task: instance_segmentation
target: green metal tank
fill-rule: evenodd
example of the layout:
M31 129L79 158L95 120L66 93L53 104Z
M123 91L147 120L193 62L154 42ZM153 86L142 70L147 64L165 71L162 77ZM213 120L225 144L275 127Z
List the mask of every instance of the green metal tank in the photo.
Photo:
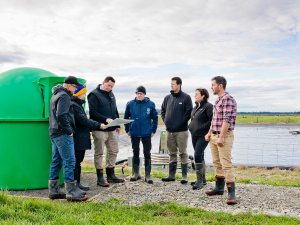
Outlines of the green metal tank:
M0 188L11 190L40 189L39 188L48 188L48 182L52 151L51 142L49 136L49 105L52 94L51 89L58 84L63 84L65 77L60 77L48 71L35 68L17 68L0 74L0 89L2 94L0 112ZM63 184L63 176L61 171L60 178ZM85 80L78 79L81 83L85 84Z

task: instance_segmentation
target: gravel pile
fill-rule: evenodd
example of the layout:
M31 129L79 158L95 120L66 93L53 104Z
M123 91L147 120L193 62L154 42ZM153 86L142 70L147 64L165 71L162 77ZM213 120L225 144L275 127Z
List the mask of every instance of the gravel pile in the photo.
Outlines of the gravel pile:
M254 213L265 213L277 216L285 215L300 218L300 189L296 187L277 187L266 185L242 184L236 184L236 193L238 204L234 205L226 205L227 195L227 189L223 196L206 196L205 191L214 188L214 182L210 182L201 190L192 190L191 184L182 185L178 179L178 181L166 183L161 181L160 179L154 178L154 184L152 185L146 183L142 180L135 182L128 181L122 184L118 184L114 187L93 199L94 202L105 202L112 198L122 199L121 204L133 206L137 206L147 202L176 202L180 204L184 204L190 207L200 207L210 211L219 211L230 212L234 214L242 212L250 211Z

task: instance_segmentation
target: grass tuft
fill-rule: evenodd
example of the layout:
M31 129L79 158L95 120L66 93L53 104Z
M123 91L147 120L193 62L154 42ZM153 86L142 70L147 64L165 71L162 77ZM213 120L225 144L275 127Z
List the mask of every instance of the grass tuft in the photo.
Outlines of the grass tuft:
M238 166L237 169L244 170L248 169L248 167L242 164Z
M300 172L300 167L295 167L293 171L297 171Z

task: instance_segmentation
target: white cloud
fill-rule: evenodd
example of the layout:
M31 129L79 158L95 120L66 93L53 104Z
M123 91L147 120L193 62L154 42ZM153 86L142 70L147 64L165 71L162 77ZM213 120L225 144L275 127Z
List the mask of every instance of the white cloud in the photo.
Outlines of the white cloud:
M37 1L24 2L20 1L15 2L5 1L0 10L2 21L5 17L7 22L1 24L0 28L5 31L3 37L11 43L24 49L29 55L28 65L48 66L61 70L67 67L69 71L95 71L99 69L114 70L135 67L154 67L158 65L174 63L183 63L191 65L204 65L217 66L223 63L214 61L220 59L229 62L247 59L247 55L261 55L257 50L271 41L278 41L286 39L291 35L297 33L300 15L298 8L300 3L293 3L266 1L253 1L249 3L238 1L190 1L186 3L179 1L121 1L54 1L41 3Z
M61 76L72 74L87 79L90 87L102 82L105 76L112 75L117 78L116 91L120 104L124 105L123 97L129 100L132 92L141 80L159 105L162 100L161 95L168 94L170 78L174 76L181 76L184 82L183 89L192 95L195 87L210 87L210 77L217 75L224 75L234 87L233 91L239 99L242 106L259 105L258 110L268 107L277 111L278 105L267 102L267 88L256 89L257 81L271 83L277 79L283 79L286 90L295 89L292 83L284 82L287 74L300 75L298 35L300 31L300 1L262 1L258 0L248 1L230 0L211 1L172 1L168 0L140 1L135 0L127 1L29 1L1 0L0 5L0 28L1 32L0 63L0 72L17 67L24 66L43 68ZM257 92L255 104L249 103L251 97L235 92L253 89ZM272 93L277 89L283 87L276 81L268 90ZM281 104L289 104L288 111L298 109L288 99ZM177 67L166 66L162 69L162 65L181 64ZM132 73L130 68L144 69ZM284 96L295 100L290 92ZM194 70L186 70L193 66ZM208 72L202 68L208 67ZM277 76L272 77L273 71ZM246 88L239 88L245 84Z

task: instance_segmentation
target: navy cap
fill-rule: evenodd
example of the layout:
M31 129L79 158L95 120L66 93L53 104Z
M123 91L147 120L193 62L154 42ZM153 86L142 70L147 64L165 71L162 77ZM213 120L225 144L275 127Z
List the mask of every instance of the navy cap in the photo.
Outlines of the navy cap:
M84 86L82 85L84 84L79 83L76 77L74 76L69 76L65 78L64 83L69 84L74 84L80 87Z
M145 94L146 96L146 91L145 87L141 86L139 86L138 88L137 86L136 93L139 92L141 92Z

